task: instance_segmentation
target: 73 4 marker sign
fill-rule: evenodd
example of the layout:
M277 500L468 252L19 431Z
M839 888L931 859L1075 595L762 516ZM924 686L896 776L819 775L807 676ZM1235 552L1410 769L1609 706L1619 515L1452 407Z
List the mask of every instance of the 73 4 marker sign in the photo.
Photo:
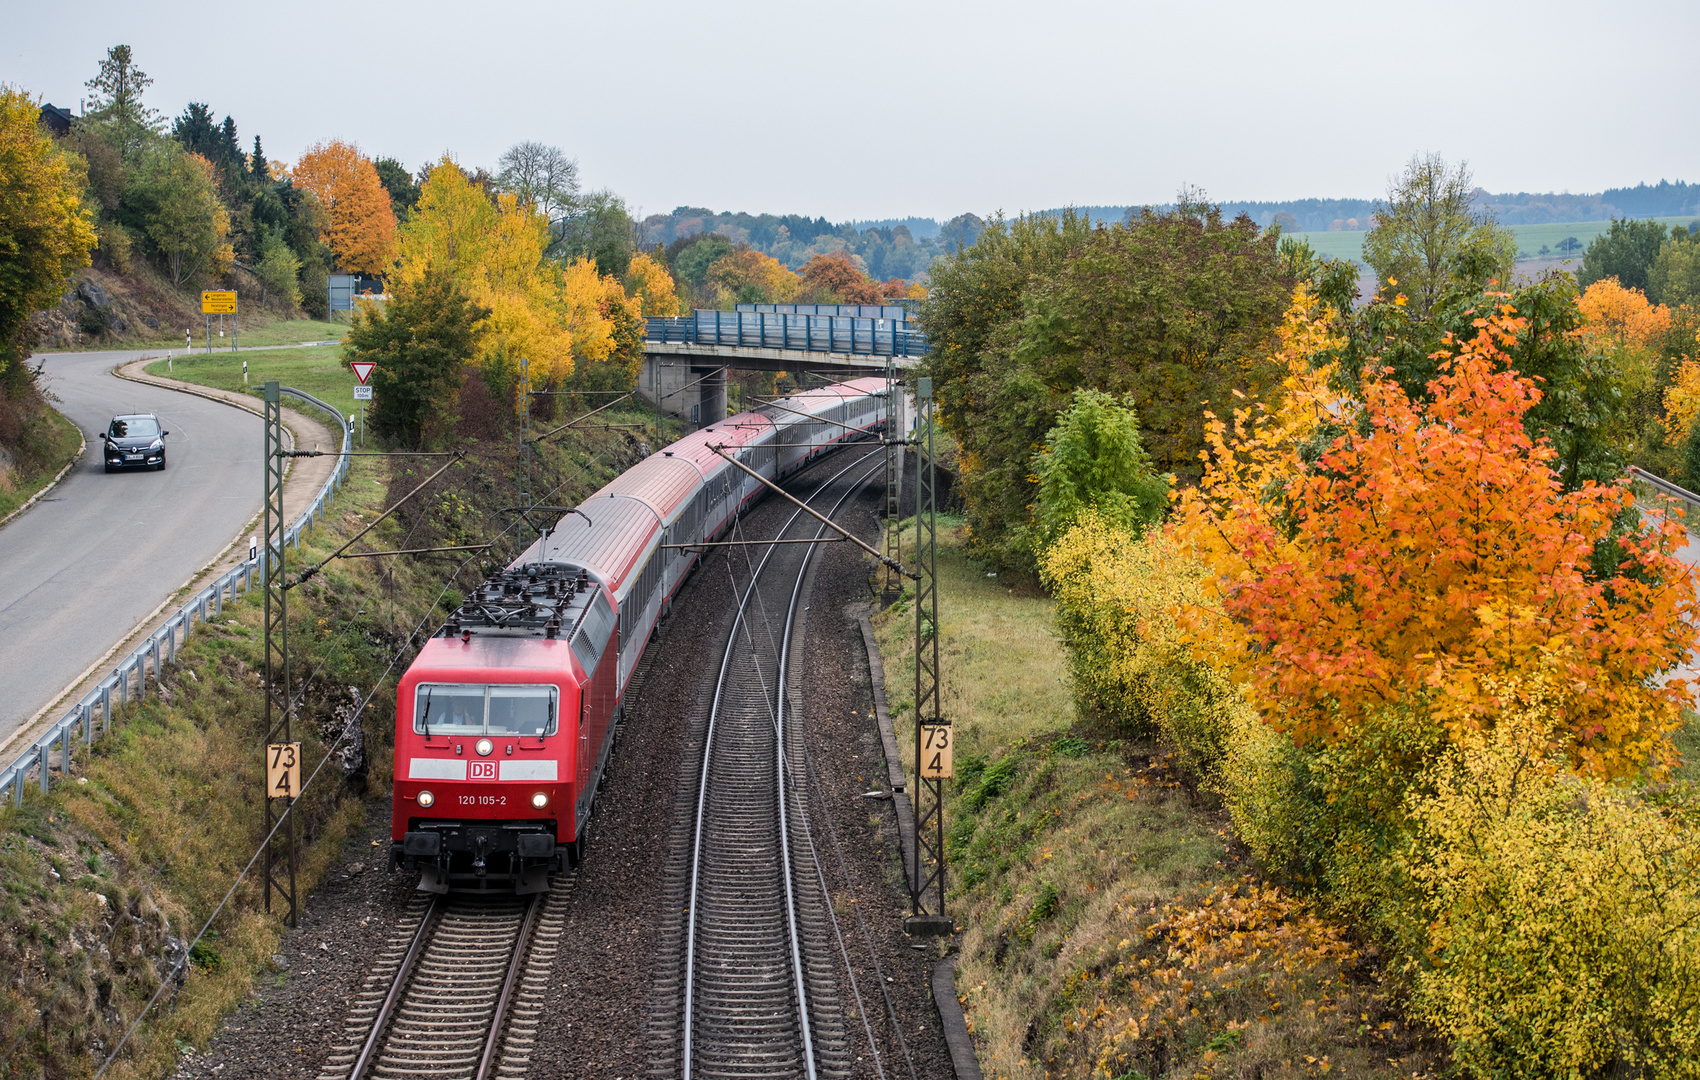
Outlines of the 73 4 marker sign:
M301 779L301 744L297 742L278 744L269 744L266 751L267 779L267 797L272 798L292 798L299 794Z
M944 779L953 777L953 746L951 724L923 725L920 730L921 738L920 775L921 779Z

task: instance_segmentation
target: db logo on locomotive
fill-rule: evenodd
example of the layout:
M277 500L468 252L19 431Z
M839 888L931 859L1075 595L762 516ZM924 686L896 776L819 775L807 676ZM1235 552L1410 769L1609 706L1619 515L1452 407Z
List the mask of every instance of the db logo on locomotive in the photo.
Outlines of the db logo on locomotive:
M469 780L495 780L497 776L497 764L492 761L471 761L469 765Z

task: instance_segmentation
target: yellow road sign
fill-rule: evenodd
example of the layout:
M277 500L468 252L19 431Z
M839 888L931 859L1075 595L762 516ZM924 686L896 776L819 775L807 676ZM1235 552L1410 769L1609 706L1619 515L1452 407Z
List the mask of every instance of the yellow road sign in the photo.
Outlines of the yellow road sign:
M234 314L237 310L237 294L233 291L202 291L202 308L204 314Z
M921 745L920 777L924 779L944 779L953 777L953 748L950 725L921 725Z
M279 744L268 744L266 762L267 770L267 796L271 798L295 797L300 791L301 763L300 742Z

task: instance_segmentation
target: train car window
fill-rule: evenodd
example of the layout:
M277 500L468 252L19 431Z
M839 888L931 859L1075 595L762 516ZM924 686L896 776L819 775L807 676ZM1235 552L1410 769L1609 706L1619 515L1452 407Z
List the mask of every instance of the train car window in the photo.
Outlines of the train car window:
M515 734L527 736L541 736L555 733L557 721L556 689L549 686L520 686L494 685L489 688L489 701L487 734Z
M415 731L434 735L465 735L482 733L484 726L485 702L485 688L481 685L449 684L421 684L416 688L415 697L416 704Z

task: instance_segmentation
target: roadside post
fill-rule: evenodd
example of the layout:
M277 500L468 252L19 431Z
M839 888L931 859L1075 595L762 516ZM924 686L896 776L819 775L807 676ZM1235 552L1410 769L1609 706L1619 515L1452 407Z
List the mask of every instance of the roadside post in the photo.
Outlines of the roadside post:
M237 311L237 294L233 291L203 291L201 295L203 313L206 320L207 350L210 355L212 350L211 339L211 316L215 314L220 316L221 338L223 333L225 314L235 315Z
M350 366L358 381L353 390L353 398L359 405L361 446L363 443L365 402L373 400L373 388L367 383L376 366L375 362L365 361L351 361Z

